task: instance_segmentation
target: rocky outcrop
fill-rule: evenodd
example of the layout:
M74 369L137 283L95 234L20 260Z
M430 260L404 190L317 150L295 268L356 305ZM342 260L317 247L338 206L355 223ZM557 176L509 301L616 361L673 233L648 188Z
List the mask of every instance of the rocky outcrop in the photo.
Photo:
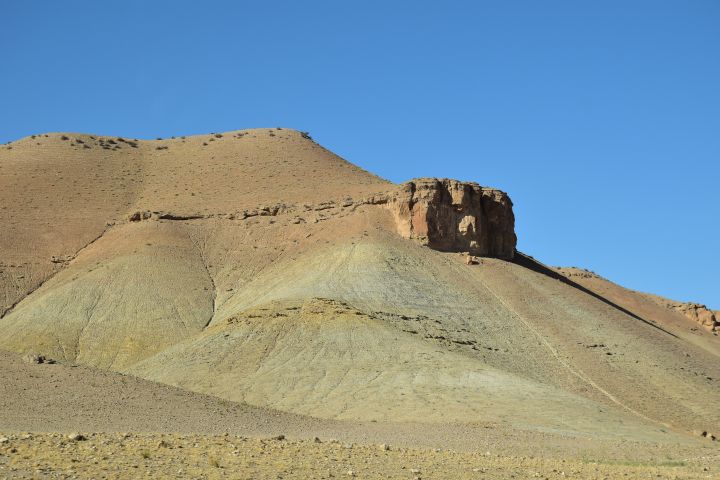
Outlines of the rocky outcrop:
M329 200L315 204L280 204L255 208L238 212L201 214L184 214L145 210L132 212L125 218L130 222L139 222L147 220L191 220L216 219L243 220L257 216L277 216L281 214L295 214L296 216L290 223L296 224L308 221L300 215L309 212L321 212L313 219L315 223L346 212L352 212L365 205L377 205L390 209L395 217L398 233L405 238L412 239L437 250L455 252L464 252L474 255L512 259L515 252L516 240L512 202L506 193L496 189L483 187L473 182L462 182L449 179L423 178L409 181L392 190L378 193L366 198L355 200L347 196L340 200Z
M718 318L717 314L704 305L695 303L667 302L666 307L678 312L701 325L707 329L713 331L720 330L720 318Z
M448 179L423 178L412 180L402 185L400 190L394 194L387 204L395 216L398 232L405 238L414 239L431 248L443 251L466 252L475 255L512 259L515 253L516 237L514 230L514 217L511 200L507 194L497 189L483 187L474 182L464 182Z

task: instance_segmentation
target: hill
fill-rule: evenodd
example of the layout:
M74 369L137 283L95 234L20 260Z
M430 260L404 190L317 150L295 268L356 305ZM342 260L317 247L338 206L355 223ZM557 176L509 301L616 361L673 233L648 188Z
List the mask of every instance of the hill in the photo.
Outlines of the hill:
M720 343L714 330L705 328L650 297L571 270L549 268L516 250L511 198L497 189L445 179L417 179L402 185L394 185L339 158L299 132L285 129L257 129L153 141L75 134L48 134L25 138L0 150L1 291L0 348L19 353L35 351L59 361L127 374L235 402L320 419L357 422L490 425L505 429L604 439L681 442L691 435L719 430Z

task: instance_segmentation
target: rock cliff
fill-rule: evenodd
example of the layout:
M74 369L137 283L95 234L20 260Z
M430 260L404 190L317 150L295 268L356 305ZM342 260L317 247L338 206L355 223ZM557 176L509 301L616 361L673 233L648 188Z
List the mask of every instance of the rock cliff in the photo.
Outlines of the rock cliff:
M400 190L389 200L388 205L395 215L398 231L403 237L414 239L431 248L443 251L469 252L474 255L489 256L512 260L515 252L516 238L514 230L514 217L511 200L507 194L497 189L483 187L474 182L462 182L449 179L422 178L412 180L402 185Z

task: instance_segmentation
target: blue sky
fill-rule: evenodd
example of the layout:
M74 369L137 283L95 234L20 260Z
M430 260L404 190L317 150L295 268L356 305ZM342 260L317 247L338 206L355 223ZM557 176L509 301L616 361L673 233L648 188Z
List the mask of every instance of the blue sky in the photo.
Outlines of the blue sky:
M475 181L507 190L515 202L520 249L549 264L584 266L628 287L720 307L720 2L713 0L641 1L379 1L315 2L57 1L3 0L0 4L0 143L46 131L69 131L148 138L279 125L309 131L317 141L356 164L396 182L419 176L442 176Z

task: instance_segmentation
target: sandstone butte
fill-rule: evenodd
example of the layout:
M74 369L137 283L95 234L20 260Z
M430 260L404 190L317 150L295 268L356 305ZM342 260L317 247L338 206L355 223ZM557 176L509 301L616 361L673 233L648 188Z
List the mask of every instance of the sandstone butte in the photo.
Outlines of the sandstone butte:
M706 470L692 470L717 453L715 438L720 431L720 347L718 313L702 305L674 301L624 288L583 269L547 266L517 250L513 205L507 193L469 181L422 178L395 185L339 158L300 132L276 127L150 141L72 133L34 135L0 147L0 337L5 368L0 379L0 431L110 432L127 430L205 435L229 432L253 436L285 434L300 440L322 435L354 442L391 443L416 448L510 451L556 458L657 462L660 456L682 455L689 469L685 478L707 478ZM11 440L0 446L0 467L10 464ZM523 461L508 460L506 474ZM548 477L561 471L546 464Z

